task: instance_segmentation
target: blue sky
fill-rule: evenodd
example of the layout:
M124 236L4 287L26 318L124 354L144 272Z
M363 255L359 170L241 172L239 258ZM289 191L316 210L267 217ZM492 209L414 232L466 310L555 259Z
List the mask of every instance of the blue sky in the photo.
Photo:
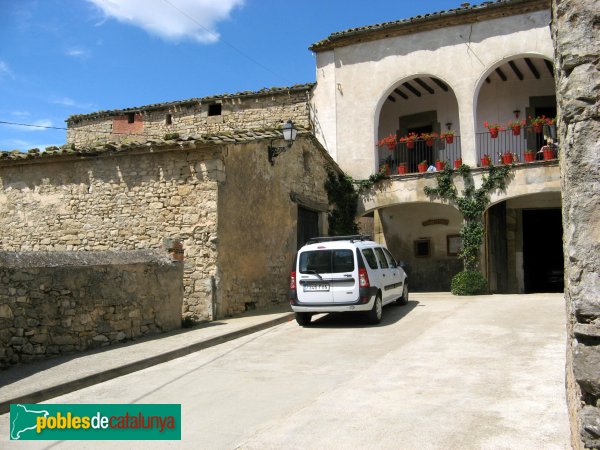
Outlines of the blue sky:
M65 128L65 119L71 115L249 90L315 81L315 58L307 47L332 33L349 28L405 18L460 6L461 0L396 1L386 0L304 0L293 2L266 0L0 0L0 121ZM65 143L66 131L0 124L0 150L39 148Z

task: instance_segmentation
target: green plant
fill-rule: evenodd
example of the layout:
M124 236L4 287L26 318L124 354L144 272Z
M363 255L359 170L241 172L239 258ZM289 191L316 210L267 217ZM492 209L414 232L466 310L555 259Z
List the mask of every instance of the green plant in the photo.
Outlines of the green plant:
M177 139L180 137L179 133L166 133L164 136L164 140L172 140Z
M427 164L427 160L424 160L420 162L419 165L423 164Z
M414 142L420 137L415 133L409 133L408 135L400 138L399 141L401 143L405 143Z
M523 119L521 120L509 121L507 125L509 127L507 128L523 127L527 124L526 123L525 119Z
M438 134L435 132L431 132L433 133L421 133L419 137L421 138L419 139L425 140L425 141L438 138Z
M462 242L462 248L458 256L462 260L465 271L476 271L478 267L479 253L484 233L484 227L482 221L483 214L490 201L490 193L496 190L505 190L511 167L507 165L497 167L491 164L487 169L487 176L483 175L480 188L476 188L471 174L471 167L463 163L456 171L450 168L436 173L437 188L425 187L425 194L433 198L439 198L447 201L456 206L463 217L463 225L460 231ZM464 189L460 196L453 180L454 172L464 179Z
M355 220L357 210L358 194L355 189L352 178L340 173L336 173L330 170L325 183L325 187L328 197L329 204L333 206L328 216L329 222L329 228L328 232L330 236L351 235L358 234L358 227Z
M451 292L455 295L475 295L486 294L488 291L486 278L478 271L464 271L456 274L451 281Z

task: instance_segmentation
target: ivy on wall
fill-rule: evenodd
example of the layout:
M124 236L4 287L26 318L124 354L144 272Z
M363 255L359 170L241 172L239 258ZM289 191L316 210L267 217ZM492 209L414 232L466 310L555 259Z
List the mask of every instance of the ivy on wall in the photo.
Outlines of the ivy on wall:
M479 251L484 235L483 214L490 201L490 194L496 190L505 190L510 173L511 165L499 166L489 165L487 175L483 175L480 188L475 188L470 166L462 164L456 171L448 167L436 175L437 188L425 187L425 193L432 198L440 198L456 206L463 217L463 225L460 231L463 244L462 249L458 256L462 260L465 271L478 271L479 257ZM454 182L453 176L456 173L461 176L464 182L464 188L460 196Z
M358 227L355 222L358 200L358 192L355 190L352 178L340 173L329 171L325 185L329 203L332 208L328 216L330 236L338 236L358 234Z

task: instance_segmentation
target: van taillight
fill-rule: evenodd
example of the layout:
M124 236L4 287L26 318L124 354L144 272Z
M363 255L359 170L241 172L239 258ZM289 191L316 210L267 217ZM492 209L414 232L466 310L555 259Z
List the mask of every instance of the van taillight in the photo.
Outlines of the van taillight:
M360 268L358 273L359 281L359 287L370 287L369 281L368 274L365 268Z
M294 271L292 271L290 277L290 284L289 289L292 290L296 290L296 272Z

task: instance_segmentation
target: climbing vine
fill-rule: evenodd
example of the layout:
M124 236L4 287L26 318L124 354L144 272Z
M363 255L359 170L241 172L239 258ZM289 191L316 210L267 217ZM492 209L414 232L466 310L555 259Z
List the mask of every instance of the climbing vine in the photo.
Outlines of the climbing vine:
M352 178L340 173L335 173L329 170L325 184L325 187L328 197L329 204L333 206L328 216L329 228L329 235L334 236L358 234L358 227L355 222L358 200L358 194L355 189Z
M505 190L510 172L511 166L489 166L487 175L482 176L482 185L476 189L471 173L471 167L463 164L456 171L448 168L438 173L436 177L437 187L425 187L425 193L432 198L438 198L446 200L457 207L464 220L460 233L463 244L462 249L458 256L462 260L465 271L474 271L478 269L479 255L479 250L483 240L484 228L482 221L483 214L490 201L490 194L496 190ZM455 172L464 179L464 188L460 196L452 178Z

